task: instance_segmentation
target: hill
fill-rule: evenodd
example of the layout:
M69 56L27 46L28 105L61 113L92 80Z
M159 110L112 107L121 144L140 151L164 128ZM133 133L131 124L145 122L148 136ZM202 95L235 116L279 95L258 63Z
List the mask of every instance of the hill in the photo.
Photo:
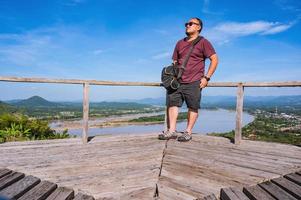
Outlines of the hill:
M14 103L12 103L12 105L20 107L56 107L61 106L61 104L48 101L45 99L39 96L33 96L29 98L24 100L20 100Z
M261 109L269 111L276 111L276 107L279 112L293 113L301 115L301 95L292 95L288 96L244 96L244 110L252 111L256 109ZM236 107L236 96L202 96L201 105L202 108L214 108L235 109ZM160 98L151 98L136 100L130 100L132 101L142 103L146 103L154 105L165 105L165 97Z
M16 112L17 110L18 109L13 106L4 102L0 101L0 114L6 113L10 112L8 113Z

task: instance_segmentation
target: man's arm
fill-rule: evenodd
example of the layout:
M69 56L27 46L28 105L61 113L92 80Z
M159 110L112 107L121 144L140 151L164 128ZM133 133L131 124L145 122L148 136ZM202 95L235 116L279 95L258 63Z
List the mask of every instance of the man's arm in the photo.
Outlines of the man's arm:
M212 76L216 69L218 64L218 58L217 54L214 54L209 57L210 61L210 63L208 71L206 75L206 76L210 78ZM203 78L201 79L200 88L205 88L207 86L208 82L205 78Z

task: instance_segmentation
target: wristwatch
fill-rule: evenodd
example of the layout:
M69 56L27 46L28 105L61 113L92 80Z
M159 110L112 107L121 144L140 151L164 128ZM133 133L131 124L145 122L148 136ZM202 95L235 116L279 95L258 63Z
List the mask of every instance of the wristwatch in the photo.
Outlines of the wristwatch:
M202 78L204 78L208 81L210 81L210 77L205 76Z

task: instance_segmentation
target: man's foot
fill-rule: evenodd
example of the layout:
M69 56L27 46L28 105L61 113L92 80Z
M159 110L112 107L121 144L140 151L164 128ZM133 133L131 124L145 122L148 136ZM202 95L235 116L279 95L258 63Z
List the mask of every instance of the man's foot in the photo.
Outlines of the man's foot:
M177 138L177 133L176 132L164 131L164 132L158 135L158 139L162 140L175 139Z
M177 138L178 141L182 142L186 142L191 140L192 138L192 137L191 133L190 133L186 131L182 134L182 135Z

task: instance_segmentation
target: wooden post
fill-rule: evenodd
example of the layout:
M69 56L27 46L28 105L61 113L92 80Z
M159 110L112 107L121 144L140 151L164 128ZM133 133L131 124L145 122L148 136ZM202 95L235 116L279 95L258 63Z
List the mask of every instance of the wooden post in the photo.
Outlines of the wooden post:
M88 140L88 131L89 125L88 127L89 110L89 83L84 83L83 86L83 125L82 140L84 144L86 144Z
M243 106L243 102L244 88L242 83L238 83L237 94L236 114L236 123L235 136L234 143L236 144L240 144L242 136L242 124Z

